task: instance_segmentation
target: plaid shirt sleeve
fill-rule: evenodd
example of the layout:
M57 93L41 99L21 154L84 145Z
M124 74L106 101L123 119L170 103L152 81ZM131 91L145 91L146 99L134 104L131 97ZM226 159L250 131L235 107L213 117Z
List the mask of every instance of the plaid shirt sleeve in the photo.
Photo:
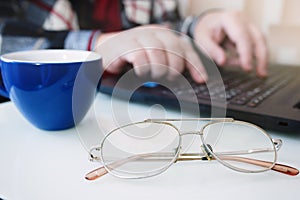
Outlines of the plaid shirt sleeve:
M37 49L60 48L64 48L65 39L69 31L78 29L77 21L75 13L73 11L71 6L67 0L28 0L18 1L6 0L6 7L0 9L6 9L16 7L20 9L9 15L1 15L0 22L0 54L9 53L9 52L26 50ZM17 16L23 16L21 18Z
M196 22L197 24L198 17L191 16L184 19L181 18L178 9L178 0L121 0L121 14L122 30L133 28L137 26L151 24L163 24L179 32L186 34L191 37L193 36L194 29ZM96 31L90 30L79 30L77 31L71 31L66 38L64 45L65 48L70 49L77 49L90 50L94 48L95 42L97 38L101 34L100 30Z
M124 29L132 28L139 25L154 24L164 24L173 29L179 32L186 34L191 37L193 37L193 33L199 17L195 16L190 16L183 19L180 15L178 9L179 5L178 0L150 0L146 1L142 0L123 0L122 7L123 7L122 14L122 20Z
M97 39L101 33L101 31L97 30L82 30L78 31L70 31L67 36L64 43L64 48L69 49L74 49L87 50L91 51L94 47Z
M69 4L65 3L61 4L62 7L57 6L57 2L66 2L67 0L62 1L52 0L42 0L28 1L24 0L23 2L27 2L25 11L26 15L25 20L30 23L34 24L42 30L45 31L44 34L30 36L21 34L17 36L12 31L13 35L3 33L0 41L1 49L1 54L8 52L33 48L59 48L76 49L89 50L93 49L96 40L101 33L101 27L97 30L80 30L78 26L74 23L74 19L76 19L76 15L72 14L70 10L65 9L63 8ZM123 30L146 24L164 24L175 30L188 35L192 37L193 35L195 24L197 24L198 17L189 17L182 19L178 11L178 0L122 0L118 1L110 1L113 2L119 2L121 6L121 22L122 26L119 30ZM51 24L56 24L56 26L51 26Z

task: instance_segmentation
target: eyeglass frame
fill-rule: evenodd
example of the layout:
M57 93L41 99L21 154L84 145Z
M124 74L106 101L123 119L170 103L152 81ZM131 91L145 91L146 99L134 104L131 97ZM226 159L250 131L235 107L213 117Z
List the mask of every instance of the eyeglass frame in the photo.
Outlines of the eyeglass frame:
M299 174L299 170L293 167L277 163L278 156L278 152L282 145L282 139L273 139L265 130L258 126L254 124L248 122L236 120L232 118L188 118L178 119L174 118L162 119L157 118L155 119L147 119L143 121L131 123L124 125L114 129L107 134L103 139L100 146L96 146L91 148L89 152L89 161L98 161L102 162L103 155L101 150L106 139L108 137L117 130L124 128L131 125L146 123L155 123L164 124L172 127L178 132L179 138L178 148L174 157L170 162L171 163L167 165L161 170L156 174L150 176L138 177L133 178L145 178L158 175L164 172L171 166L178 161L197 160L216 160L226 167L235 171L247 173L257 173L272 170L285 174L289 175L294 176ZM248 158L238 157L244 159L243 163L244 162L255 165L265 167L261 165L272 164L267 168L260 170L248 170L235 167L227 163L221 159L214 153L209 144L206 143L203 137L205 128L214 124L221 123L230 122L254 127L270 139L274 149L274 162L259 160ZM185 153L181 154L182 136L190 134L196 135L200 136L200 138L202 145L199 147L202 147L203 155L200 153ZM190 132L182 132L174 125L170 122L178 122L191 121L211 121L203 126L200 131ZM106 174L109 173L119 178L132 179L132 177L125 177L119 176L112 172L107 166L104 162L102 166L90 172L84 177L88 180L94 180L101 177ZM100 151L102 157L95 156L91 153L94 151ZM244 150L248 152L241 152L240 154L247 154L253 153L254 150ZM121 165L127 163L123 161Z

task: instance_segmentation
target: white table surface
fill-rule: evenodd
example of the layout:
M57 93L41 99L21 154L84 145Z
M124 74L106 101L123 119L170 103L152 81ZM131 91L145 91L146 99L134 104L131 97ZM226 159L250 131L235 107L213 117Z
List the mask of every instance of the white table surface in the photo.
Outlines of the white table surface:
M98 94L95 103L86 117L76 128L52 132L39 130L26 121L11 102L0 104L0 198L11 200L27 200L68 199L72 200L81 199L152 199L231 199L257 199L300 199L300 176L292 177L271 171L257 174L245 174L232 171L216 162L203 162L199 161L187 162L178 162L161 175L146 179L132 180L124 180L108 175L95 181L88 181L83 178L85 174L100 164L88 162L88 154L85 147L98 143L106 132L117 125L113 121L121 121L129 111L132 120L140 120L162 114L161 110L138 104L128 104L124 101L118 100L112 102L109 96ZM300 168L300 135L289 135L281 133L269 132L273 138L283 138L284 144L279 153L279 162L287 164ZM172 117L179 116L179 113L172 111L162 113ZM87 140L90 136L98 139ZM79 135L86 138L80 139ZM116 108L112 112L112 107Z

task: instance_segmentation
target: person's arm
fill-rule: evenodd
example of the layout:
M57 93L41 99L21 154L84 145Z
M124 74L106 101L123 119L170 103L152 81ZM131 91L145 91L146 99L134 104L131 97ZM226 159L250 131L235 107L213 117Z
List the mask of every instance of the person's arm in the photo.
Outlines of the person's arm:
M80 30L76 31L69 31L65 38L63 45L64 48L67 49L75 49L86 50L90 51L94 49L96 45L97 40L100 36L101 35L101 31L99 30Z

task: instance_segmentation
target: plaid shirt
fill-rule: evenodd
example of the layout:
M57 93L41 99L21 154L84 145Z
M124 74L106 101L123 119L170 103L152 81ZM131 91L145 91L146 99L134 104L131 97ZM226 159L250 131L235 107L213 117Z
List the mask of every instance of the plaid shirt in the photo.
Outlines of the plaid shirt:
M31 49L52 48L60 48L75 49L92 50L97 37L103 32L111 31L109 28L113 27L113 31L123 30L146 24L167 24L169 27L187 34L191 34L194 25L198 17L189 17L185 19L181 19L178 10L178 0L96 0L92 1L80 0L70 0L70 2L66 0L20 0L18 5L23 21L18 18L14 18L14 20L0 20L0 28L1 36L0 40L1 50L0 54L15 51ZM16 1L10 1L13 5ZM75 8L76 12L72 9ZM10 2L8 0L3 1Z

